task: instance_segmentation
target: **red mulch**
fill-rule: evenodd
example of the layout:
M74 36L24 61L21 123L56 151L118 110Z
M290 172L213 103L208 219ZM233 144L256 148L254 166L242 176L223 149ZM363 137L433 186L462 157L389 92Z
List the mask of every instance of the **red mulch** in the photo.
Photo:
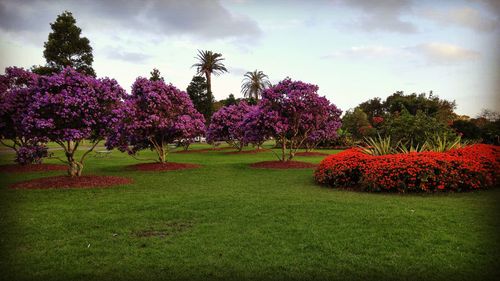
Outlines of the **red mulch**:
M54 188L58 189L75 188L100 188L109 187L117 185L122 185L129 184L133 182L133 180L129 178L118 177L114 176L107 176L87 175L85 176L75 177L63 176L59 176L40 178L22 182L17 183L10 185L10 188L19 189L45 189Z
M253 150L241 151L237 151L227 152L224 154L254 154L263 152L270 151L270 149L255 149Z
M296 161L289 161L285 162L279 161L265 161L263 162L259 162L251 164L250 166L254 168L276 169L297 169L310 168L314 168L318 165L312 163Z
M128 166L128 169L142 171L168 171L173 170L192 169L201 167L200 165L184 163L166 162L168 163L145 163L132 165Z
M198 149L178 151L174 153L199 153L215 151L228 150L233 149L235 148L229 147L218 147L214 148L210 148Z
M0 172L7 173L17 173L36 172L57 171L63 170L67 170L68 166L67 165L59 164L34 164L26 165L11 164L7 165L0 165Z
M327 156L330 154L319 152L299 152L294 155L296 156Z

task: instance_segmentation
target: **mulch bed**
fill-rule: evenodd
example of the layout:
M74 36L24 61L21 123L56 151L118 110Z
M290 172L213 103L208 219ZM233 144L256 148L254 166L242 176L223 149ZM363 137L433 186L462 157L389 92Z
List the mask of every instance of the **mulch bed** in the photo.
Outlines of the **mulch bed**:
M132 183L134 181L132 179L128 178L113 176L86 175L86 176L75 177L63 176L59 176L40 178L22 182L17 183L10 185L10 188L19 189L48 189L52 188L56 189L79 188L102 188L109 187L117 185L123 185Z
M263 162L259 162L251 164L250 167L254 168L275 169L299 169L310 168L314 168L318 165L312 163L296 161L288 161L284 162L280 161L265 161Z
M294 155L296 156L327 156L330 154L319 152L299 152Z
M239 151L235 151L227 152L224 154L254 154L264 152L270 151L270 149L255 149L253 150Z
M201 165L184 163L166 162L168 163L144 163L132 165L128 166L127 168L131 170L144 171L169 171L174 170L193 169L201 167Z
M201 149L185 150L174 152L175 153L201 153L215 151L228 150L235 149L231 147L217 147L215 148L209 148Z
M34 164L26 165L10 164L8 165L0 165L0 172L5 173L20 173L35 172L58 171L67 170L68 166L67 165L59 164Z

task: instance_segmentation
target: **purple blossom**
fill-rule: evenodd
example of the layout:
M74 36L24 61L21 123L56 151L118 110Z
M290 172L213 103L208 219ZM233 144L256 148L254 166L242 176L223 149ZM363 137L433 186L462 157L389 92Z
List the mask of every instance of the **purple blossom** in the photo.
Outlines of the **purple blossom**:
M22 122L24 117L28 114L28 107L33 101L33 96L30 90L38 79L38 75L21 68L13 67L9 67L5 69L5 74L0 76L0 141L5 145L13 149L16 153L16 162L20 164L39 163L46 154L40 152L45 149L42 143L46 138L31 136ZM6 139L12 140L10 144L2 141Z
M223 107L214 114L211 119L210 125L207 131L207 142L212 143L220 141L224 141L241 151L246 142L245 141L245 128L244 123L246 115L257 108L256 106L251 106L243 101L238 104Z
M298 81L293 81L288 77L276 85L265 90L262 94L262 99L259 104L259 110L249 115L249 120L247 120L247 140L258 139L260 135L265 137L269 136L275 138L281 146L282 153L277 157L282 161L287 161L292 159L297 149L309 142L315 143L323 139L335 137L337 129L340 127L340 117L341 111L327 99L317 94L318 86Z
M49 76L40 76L29 91L32 96L32 102L27 106L27 111L22 117L22 123L27 134L35 138L56 142L64 149L66 157L65 162L69 165L68 173L72 176L80 176L83 168L83 161L85 157L108 133L116 118L115 113L125 96L125 92L114 79L105 78L99 79L82 74L68 67L60 73ZM92 146L79 160L75 159L75 153L82 140L91 140Z
M106 145L109 149L116 147L121 151L134 155L139 151L145 149L155 150L158 155L158 161L162 163L166 161L166 156L168 152L168 144L176 142L191 142L195 137L205 134L205 118L194 107L188 95L171 84L165 84L163 80L153 81L139 77L132 86L132 95L127 96L122 107L115 112L119 121L113 128L113 133L108 137Z

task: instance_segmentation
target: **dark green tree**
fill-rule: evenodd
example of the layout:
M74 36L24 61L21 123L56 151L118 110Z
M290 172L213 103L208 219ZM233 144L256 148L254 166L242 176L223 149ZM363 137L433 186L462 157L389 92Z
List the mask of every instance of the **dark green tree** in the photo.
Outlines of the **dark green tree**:
M79 72L89 75L95 76L95 72L92 66L93 59L92 48L89 41L86 37L81 37L81 29L76 25L76 21L71 12L65 11L57 17L55 22L50 24L52 31L48 36L48 41L44 43L44 50L43 54L47 63L45 66L33 66L32 71L39 74L48 74L61 71L64 67L71 66Z
M481 128L480 128L470 120L454 120L451 126L459 135L461 135L463 139L474 140L482 139L481 138L481 134L482 134Z
M220 101L225 105L223 106L226 106L234 105L238 104L240 99L236 99L234 95L232 94L233 93L229 94L228 98L227 98L223 100Z
M204 115L207 125L210 121L211 117L213 113L213 105L214 101L213 96L208 94L206 79L202 76L194 76L191 81L186 90L193 103L195 107L200 113Z
M342 119L342 129L346 131L352 135L355 139L360 140L364 138L362 137L367 137L376 135L376 131L370 123L367 115L363 110L359 108L355 108L354 110L348 110Z
M148 79L151 81L164 81L164 79L161 75L160 71L158 69L154 68L150 73L151 77Z

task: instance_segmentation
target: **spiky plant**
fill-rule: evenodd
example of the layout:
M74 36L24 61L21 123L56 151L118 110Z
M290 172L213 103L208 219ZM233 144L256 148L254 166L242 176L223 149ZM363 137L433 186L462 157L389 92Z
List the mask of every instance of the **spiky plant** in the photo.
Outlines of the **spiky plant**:
M466 142L462 142L461 137L459 136L455 136L451 137L445 134L445 135L434 134L429 136L428 136L426 141L424 144L425 150L437 152L444 152L449 150L454 149L460 148L466 145Z
M362 152L366 154L377 156L379 155L383 155L392 154L396 152L391 143L391 139L390 136L385 137L381 137L379 134L377 138L368 137L364 139L366 146L359 146Z

